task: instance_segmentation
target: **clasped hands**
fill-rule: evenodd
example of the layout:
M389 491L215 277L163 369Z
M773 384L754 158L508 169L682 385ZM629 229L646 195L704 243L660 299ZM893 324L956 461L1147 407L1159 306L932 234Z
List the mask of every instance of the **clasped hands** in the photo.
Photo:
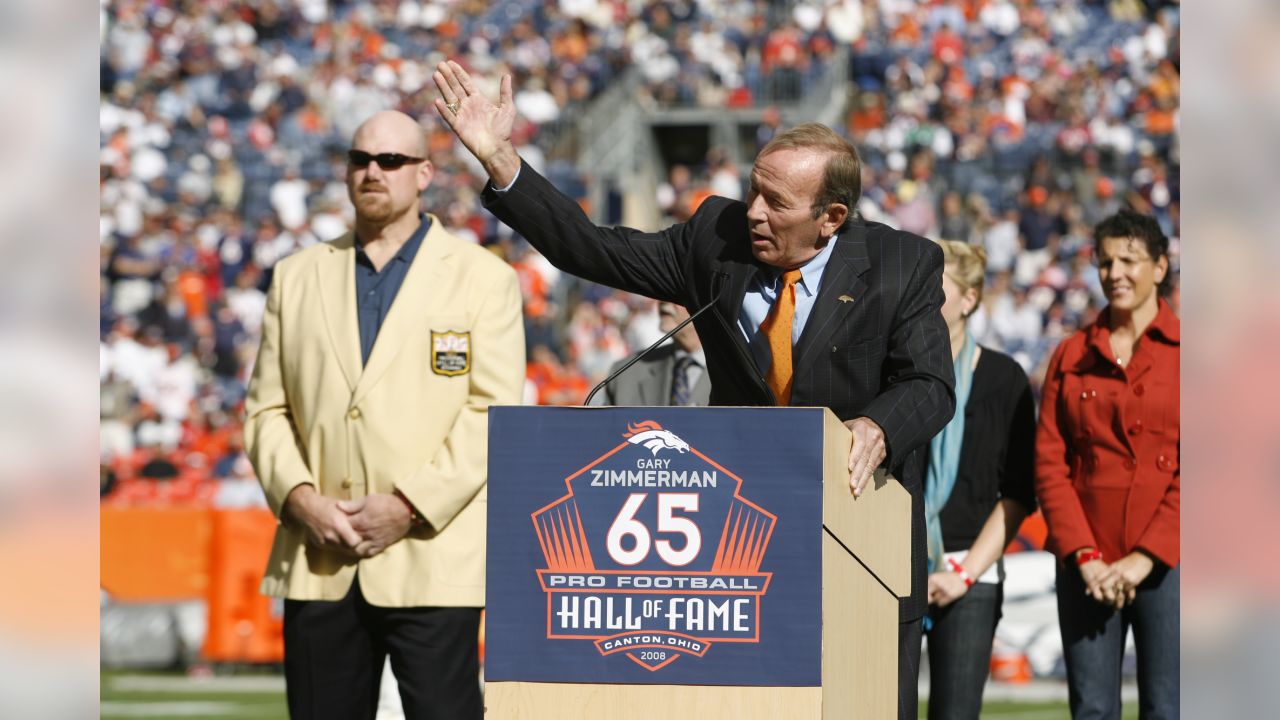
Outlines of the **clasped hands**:
M1151 557L1140 551L1134 551L1113 563L1109 564L1100 559L1091 560L1078 567L1086 586L1086 593L1095 600L1116 610L1120 610L1127 605L1132 603L1136 597L1136 589L1154 569L1154 562Z
M344 553L358 558L371 558L405 536L412 526L412 517L407 504L391 493L374 493L355 500L338 500L320 495L311 484L303 484L294 489L286 498L283 514L286 520L294 523L305 530L308 545Z

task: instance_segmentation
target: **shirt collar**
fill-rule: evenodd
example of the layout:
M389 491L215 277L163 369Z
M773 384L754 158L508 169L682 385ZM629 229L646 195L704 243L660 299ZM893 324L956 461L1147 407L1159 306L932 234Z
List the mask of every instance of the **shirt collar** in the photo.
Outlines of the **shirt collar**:
M700 366L706 368L705 350L701 347L693 352L689 352L676 345L675 356L678 359L682 357L691 357Z
M402 246L388 263L395 262L411 263L431 226L431 222L424 212L419 214L420 223L416 230ZM370 263L362 243L357 234L355 238L355 247L358 258Z
M1148 336L1171 345L1180 345L1180 320L1164 299L1158 299L1158 314L1143 333L1143 338ZM1102 310L1089 330L1088 338L1089 344L1105 357L1111 357L1109 320L1110 306Z
M1147 329L1147 333L1160 338L1173 345L1180 345L1180 322L1178 317L1164 300L1160 298L1158 312L1156 317Z
M832 254L838 235L833 235L817 255L798 268L801 272L801 281L797 284L804 288L806 295L811 297L816 295L819 287L820 281L826 266ZM774 268L774 276L773 280L775 287L782 274L781 270Z

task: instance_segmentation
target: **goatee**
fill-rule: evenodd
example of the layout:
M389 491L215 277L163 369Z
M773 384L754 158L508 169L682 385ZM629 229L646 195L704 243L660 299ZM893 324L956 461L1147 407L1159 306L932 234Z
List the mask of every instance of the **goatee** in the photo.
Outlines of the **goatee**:
M360 217L377 222L389 220L391 218L393 209L389 198L385 195L360 193L354 200L357 212Z

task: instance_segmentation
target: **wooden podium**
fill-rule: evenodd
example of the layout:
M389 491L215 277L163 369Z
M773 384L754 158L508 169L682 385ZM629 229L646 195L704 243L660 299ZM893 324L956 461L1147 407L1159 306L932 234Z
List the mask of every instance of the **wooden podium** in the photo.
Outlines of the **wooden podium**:
M745 718L896 718L898 599L910 593L910 496L882 470L859 499L849 493L847 463L850 433L829 410L818 408L492 408L490 417L489 552L485 707L487 718L578 718L630 720ZM643 615L637 608L665 597L620 589L645 585L646 577L655 584L727 578L721 583L765 590L732 598L742 623L737 636L703 637L681 624L693 616ZM565 622L580 622L579 607L614 607L612 628L597 630L566 629ZM686 650L654 668L655 660L693 634L706 642L701 655ZM667 608L687 608L700 599L693 590L665 598ZM706 594L707 606L727 607L731 596ZM633 638L640 649L623 653L612 648ZM726 513L719 512L732 481L738 481ZM599 589L564 587L572 582L595 583ZM616 609L630 597L633 616ZM650 451L659 470L630 469L648 465ZM707 571L689 570L711 555ZM690 547L693 534L702 540L701 550ZM658 497L654 515L641 514ZM695 549L698 559L679 566ZM647 547L645 559L628 566Z

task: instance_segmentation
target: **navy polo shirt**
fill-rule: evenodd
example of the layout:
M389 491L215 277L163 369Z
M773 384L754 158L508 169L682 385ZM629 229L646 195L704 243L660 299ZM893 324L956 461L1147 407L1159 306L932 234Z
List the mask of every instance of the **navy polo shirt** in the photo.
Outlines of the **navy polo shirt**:
M423 214L418 228L392 259L385 264L381 271L376 270L359 241L356 245L355 284L362 358L362 363L367 363L381 327L389 311L430 226L430 220Z

